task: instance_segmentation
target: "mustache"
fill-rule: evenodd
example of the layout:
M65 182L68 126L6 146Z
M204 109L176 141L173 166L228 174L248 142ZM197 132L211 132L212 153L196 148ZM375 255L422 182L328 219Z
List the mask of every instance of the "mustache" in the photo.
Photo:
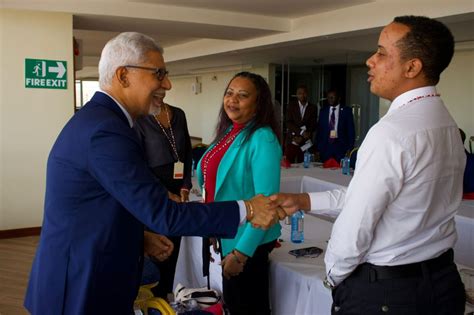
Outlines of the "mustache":
M152 97L164 98L166 95L166 90L162 89L160 89L152 95L154 96Z

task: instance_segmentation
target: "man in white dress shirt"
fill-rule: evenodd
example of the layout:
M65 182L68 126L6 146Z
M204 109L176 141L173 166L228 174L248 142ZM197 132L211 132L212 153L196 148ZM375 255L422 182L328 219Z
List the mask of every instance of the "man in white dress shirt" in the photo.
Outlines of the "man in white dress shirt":
M435 88L441 72L449 65L454 51L454 40L450 31L440 22L424 17L405 16L397 18L383 29L379 38L377 52L366 61L371 92L392 102L388 113L370 129L359 150L356 170L348 189L306 194L279 194L271 197L276 205L282 206L289 215L299 209L311 210L316 213L324 209L342 209L334 225L325 257L327 277L325 285L333 289L332 314L378 314L382 312L397 314L463 314L465 302L464 288L453 260L453 247L457 239L454 217L461 201L463 172L465 156L458 129Z

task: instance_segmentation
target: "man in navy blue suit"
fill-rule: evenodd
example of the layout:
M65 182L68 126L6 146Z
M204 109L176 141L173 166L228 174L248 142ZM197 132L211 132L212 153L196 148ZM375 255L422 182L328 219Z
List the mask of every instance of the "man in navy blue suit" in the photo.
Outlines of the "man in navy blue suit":
M77 113L69 121L59 135L48 157L44 218L40 240L30 277L25 303L26 308L33 314L133 314L133 302L137 294L143 262L144 240L144 226L163 235L187 235L221 237L234 237L238 225L250 219L254 225L266 228L278 220L278 213L265 209L265 198L258 197L248 201L233 201L210 204L192 203L178 204L168 199L167 191L159 182L148 167L139 141L132 127L134 121L138 116L147 114L154 94L161 88L167 90L171 88L162 54L163 50L152 38L138 33L122 33L108 42L102 52L99 64L99 82L101 90Z
M319 153L321 161L324 162L333 157L337 162L344 157L348 151L352 150L355 140L355 131L353 115L351 108L340 104L340 96L337 90L332 89L327 92L327 105L320 110L318 127L316 135L316 148Z

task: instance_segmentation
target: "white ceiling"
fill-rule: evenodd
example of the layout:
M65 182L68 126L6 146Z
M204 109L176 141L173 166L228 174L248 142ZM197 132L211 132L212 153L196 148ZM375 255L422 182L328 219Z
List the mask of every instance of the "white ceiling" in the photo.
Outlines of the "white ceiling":
M80 0L1 0L0 7L73 13L74 36L81 44L84 69L78 72L78 77L97 76L96 67L102 48L108 40L120 32L133 31L145 33L157 39L165 49L165 60L172 75L187 74L223 66L256 65L264 63L319 64L344 63L361 63L375 49L379 30L397 15L411 14L424 15L438 18L449 24L458 42L474 41L474 16L472 0L260 0Z
M305 16L334 10L372 1L368 0L289 0L285 1L279 0L243 0L239 1L233 0L175 0L171 1L167 0L130 0L130 2L141 2L145 3L169 5L190 8L196 8L235 12L285 18L299 18Z

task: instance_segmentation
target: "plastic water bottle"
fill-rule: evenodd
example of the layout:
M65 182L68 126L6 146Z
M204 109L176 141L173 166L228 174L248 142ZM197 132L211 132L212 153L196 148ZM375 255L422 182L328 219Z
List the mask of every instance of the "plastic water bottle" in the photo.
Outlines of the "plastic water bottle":
M346 175L350 175L350 158L348 157L344 157L341 161L342 174Z
M311 155L307 149L304 154L304 162L303 164L304 168L309 168L311 161Z
M294 243L300 243L304 242L304 215L303 211L299 210L292 215L291 220L291 241Z

